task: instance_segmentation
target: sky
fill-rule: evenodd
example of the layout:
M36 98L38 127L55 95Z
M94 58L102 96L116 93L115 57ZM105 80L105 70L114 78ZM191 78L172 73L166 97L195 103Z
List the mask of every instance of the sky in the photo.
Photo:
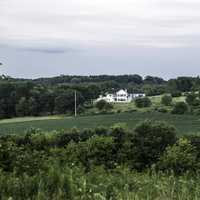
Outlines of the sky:
M198 0L86 0L0 0L0 60L3 64L0 70L0 74L5 74L13 77L32 78L57 76L63 74L79 75L118 74L134 74L160 76L167 79L179 76L195 76L200 75L200 1Z

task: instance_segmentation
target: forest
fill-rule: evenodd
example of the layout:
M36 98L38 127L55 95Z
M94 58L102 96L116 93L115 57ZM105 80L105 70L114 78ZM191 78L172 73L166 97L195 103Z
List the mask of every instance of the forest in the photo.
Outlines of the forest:
M1 76L0 81L0 119L7 118L29 116L42 116L56 114L64 114L73 112L74 100L74 91L77 91L77 104L78 112L82 113L92 106L92 101L98 97L101 94L108 92L112 92L125 87L130 92L143 92L148 96L153 96L166 93L170 93L173 97L181 95L181 92L185 92L198 91L200 87L200 81L199 77L194 78L192 77L180 77L176 79L164 80L158 77L147 76L144 78L138 75L131 75L111 76L107 75L95 76L66 76L62 75L54 78L43 78L31 80L32 79L17 79L5 76Z

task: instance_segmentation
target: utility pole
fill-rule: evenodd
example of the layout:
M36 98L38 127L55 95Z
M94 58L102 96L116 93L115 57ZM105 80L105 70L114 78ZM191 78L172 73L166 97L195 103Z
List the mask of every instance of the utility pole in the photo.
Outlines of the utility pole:
M74 95L75 99L74 110L74 114L76 118L77 115L77 93L75 89L75 94Z

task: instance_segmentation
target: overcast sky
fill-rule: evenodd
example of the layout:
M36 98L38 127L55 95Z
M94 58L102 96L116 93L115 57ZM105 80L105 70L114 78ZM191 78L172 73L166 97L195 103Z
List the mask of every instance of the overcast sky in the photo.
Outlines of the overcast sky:
M51 76L63 74L77 74L81 75L100 74L127 74L154 75L168 78L185 75L192 76L200 75L200 0L0 0L0 61L4 64L0 72L15 77L27 77L32 78L44 76Z

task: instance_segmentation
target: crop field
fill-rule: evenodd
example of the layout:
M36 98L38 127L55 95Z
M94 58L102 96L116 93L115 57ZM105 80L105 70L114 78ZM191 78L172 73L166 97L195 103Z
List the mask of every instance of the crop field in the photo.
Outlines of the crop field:
M127 127L131 129L135 127L139 123L145 120L156 120L163 121L175 126L177 128L178 134L196 134L200 133L200 117L196 116L188 115L178 115L166 114L155 112L133 112L131 113L125 112L123 113L108 114L102 115L80 116L76 118L72 117L46 117L20 118L5 120L0 121L0 134L23 134L27 129L32 128L39 128L45 131L60 130L65 130L70 129L76 127L79 129L89 128L93 128L101 126L109 127L117 123L126 123Z

